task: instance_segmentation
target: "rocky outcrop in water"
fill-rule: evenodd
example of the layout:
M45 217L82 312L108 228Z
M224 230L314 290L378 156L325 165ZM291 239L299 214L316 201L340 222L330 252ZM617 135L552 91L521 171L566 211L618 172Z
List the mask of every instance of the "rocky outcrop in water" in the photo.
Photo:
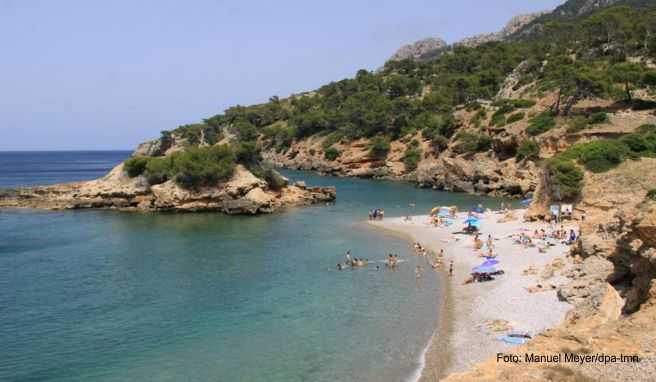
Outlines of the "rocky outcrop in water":
M103 178L85 182L19 189L0 194L0 207L22 207L52 209L112 209L126 211L217 211L229 214L251 214L270 213L286 207L334 201L336 197L335 187L307 187L302 183L285 186L278 190L274 190L263 180L256 177L243 166L238 165L229 181L212 187L206 187L196 190L188 190L179 186L172 180L158 185L150 186L142 175L131 179L120 164Z

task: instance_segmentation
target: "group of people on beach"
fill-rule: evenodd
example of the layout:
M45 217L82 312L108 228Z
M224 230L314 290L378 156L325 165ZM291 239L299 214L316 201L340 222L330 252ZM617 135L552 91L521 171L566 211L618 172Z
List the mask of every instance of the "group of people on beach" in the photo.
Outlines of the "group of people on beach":
M427 249L418 242L415 242L413 245L416 255L420 257L425 257L430 265L432 269L437 270L442 268L445 254L444 249L440 249L440 250L437 254L431 251L430 254ZM449 273L450 277L453 273L453 261L450 261Z
M559 241L563 244L570 245L574 244L578 238L576 232L572 229L567 230L561 225L560 229L551 230L548 234L545 229L535 229L532 234L528 234L525 232L520 232L519 235L510 235L514 237L516 243L521 245L525 248L532 247L536 247L536 241L544 243L551 239L554 240Z
M384 216L384 209L382 209L377 208L369 211L368 217L370 221L377 220L383 220Z

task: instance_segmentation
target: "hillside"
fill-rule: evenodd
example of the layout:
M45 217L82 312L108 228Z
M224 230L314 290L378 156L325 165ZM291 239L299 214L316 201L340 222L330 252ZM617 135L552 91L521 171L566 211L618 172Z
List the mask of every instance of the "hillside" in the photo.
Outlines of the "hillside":
M613 140L634 132L638 127L656 123L654 96L656 84L656 7L641 8L617 6L589 12L592 2L570 1L543 18L565 13L578 15L566 22L546 23L521 39L454 47L451 52L430 60L391 60L375 73L359 70L353 78L330 83L316 90L281 99L275 96L265 104L233 107L201 122L163 132L160 139L143 144L135 153L153 162L140 168L152 184L172 178L183 179L157 157L195 147L230 144L238 161L257 170L262 156L274 164L341 175L407 180L425 187L517 197L530 197L538 188L543 169L547 169L551 179L569 181L580 176L582 158L568 158L557 165L550 158L566 148L600 138ZM651 155L651 149L632 148L619 156L623 159ZM564 200L576 200L581 184L570 184L570 191L556 196ZM651 133L641 133L624 139L651 142Z

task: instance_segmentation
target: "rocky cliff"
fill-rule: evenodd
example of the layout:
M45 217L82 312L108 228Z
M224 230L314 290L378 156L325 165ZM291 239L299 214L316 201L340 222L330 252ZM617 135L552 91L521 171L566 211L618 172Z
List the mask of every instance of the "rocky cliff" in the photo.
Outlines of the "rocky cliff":
M514 16L500 31L481 34L465 38L452 44L449 44L441 38L426 38L400 48L389 60L393 60L433 58L455 47L460 46L473 47L490 42L502 41L527 25L543 14L543 12Z
M414 183L420 187L438 190L484 194L492 196L519 197L530 196L536 187L538 170L533 162L518 162L513 158L501 159L493 152L469 154L458 154L450 150L434 154L429 142L418 134L414 139L420 141L423 154L416 168L408 168L404 162L405 153L409 146L408 141L392 141L390 153L385 159L377 159L370 156L368 140L361 140L335 145L343 153L335 160L324 159L321 147L323 138L314 138L294 143L288 151L281 153L274 150L264 151L263 158L277 166L295 169L316 171L323 174L342 176L406 181Z
M389 60L417 59L421 57L425 54L432 51L445 49L449 45L442 38L427 38L405 45L398 49L396 53Z

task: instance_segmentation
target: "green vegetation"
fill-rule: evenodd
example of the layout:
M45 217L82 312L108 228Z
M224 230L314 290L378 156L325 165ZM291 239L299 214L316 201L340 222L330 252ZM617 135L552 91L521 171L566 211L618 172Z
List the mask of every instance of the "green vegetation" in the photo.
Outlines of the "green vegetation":
M598 140L590 142L576 145L560 154L561 158L568 159L576 159L588 170L596 173L605 172L615 167L631 156L631 151L626 145L619 141L613 140Z
M287 150L291 145L296 134L294 128L289 126L283 122L277 122L273 124L262 129L263 136L269 140L277 152L282 152Z
M390 151L390 143L389 139L381 136L376 136L371 142L369 150L369 154L372 158L379 159L385 159Z
M652 189L648 191L646 195L646 198L653 201L656 201L656 189Z
M506 118L506 115L518 109L533 107L536 101L519 99L507 99L495 102L494 106L499 107L492 116L490 123L491 126L499 126L499 127L521 120L525 114L524 112L520 112L513 114Z
M448 138L447 138L442 135L438 133L434 133L430 139L431 145L433 149L436 153L438 153L445 150L448 146L449 142Z
M550 130L556 126L556 121L553 113L549 111L546 111L535 116L529 120L529 125L526 130L526 131L529 136L536 136Z
M614 81L624 84L626 97L626 101L631 101L632 99L631 87L640 81L643 74L643 70L642 66L634 63L628 63L624 62L622 63L617 63L610 68L609 74Z
M599 112L592 114L588 119L588 123L592 125L597 124L607 123L609 120L607 113L603 112Z
M126 160L126 168L129 176L133 177L143 173L151 185L158 184L170 179L174 179L176 183L182 187L190 189L197 189L204 186L211 186L228 179L232 176L237 157L241 153L245 157L243 149L235 151L226 145L219 145L210 147L196 148L189 148L166 157L143 157L131 158L139 160Z
M557 158L555 158L548 161L547 166L548 171L552 187L553 196L559 200L572 200L579 196L583 186L583 180L584 176L582 171L577 165L570 161Z
M563 160L575 160L582 164L587 170L597 173L605 172L617 166L627 159L636 159L642 157L656 157L656 125L643 125L634 133L625 135L619 140L608 139L598 140L576 145L559 154L557 157Z
M148 158L141 156L136 156L131 158L130 158L124 162L124 167L129 177L135 177L141 175L145 170L148 163Z
M475 47L457 46L448 53L432 59L389 61L377 72L359 70L354 77L330 83L314 91L281 99L274 97L264 104L232 107L198 123L181 126L174 130L162 132L162 146L167 147L174 138L183 138L189 146L212 146L160 158L126 160L126 170L132 177L143 173L152 185L171 179L189 189L224 180L237 162L256 170L259 160L259 151L263 148L284 152L297 140L312 136L326 137L321 146L325 159L336 160L341 153L334 145L362 138L370 139L370 156L379 160L387 157L392 140L412 137L420 132L436 154L446 150L450 142L457 153L482 152L491 149L491 137L480 130L463 132L454 112L462 105L474 115L470 122L479 128L489 116L491 126L503 126L530 117L526 133L531 137L539 136L562 123L570 134L609 120L604 111L587 116L573 115L575 103L587 97L597 97L626 101L625 106L643 110L656 108L656 102L633 99L640 87L656 93L656 72L632 58L656 59L656 7L652 6L643 9L621 6L609 7L581 16L561 17L553 14L540 18L544 25L516 35L504 42L491 42ZM651 127L618 140L593 142L570 149L549 162L549 171L566 197L574 196L581 180L579 164L592 171L604 171L629 158L655 155L656 134ZM482 105L495 98L508 75L519 67L519 86L535 82L538 96L547 92L555 94L554 103L536 116L524 109L535 107L535 100L500 100L493 103L491 116ZM517 148L517 159L539 157L539 146L534 140L526 140ZM405 151L404 162L409 169L415 167L422 155L418 145L412 145ZM225 137L231 137L231 148L214 149L214 145Z
M266 168L263 173L263 178L273 190L279 190L287 185L287 180L283 177L276 171L270 168Z
M455 151L460 154L481 152L489 150L492 142L490 137L486 134L479 134L464 132L459 132L456 136L458 143L454 150Z
M394 140L421 131L426 138L436 142L435 148L444 148L443 138L450 139L459 127L453 115L456 105L465 105L468 111L477 111L471 122L478 127L487 116L478 99L491 100L498 92L506 76L522 63L520 85L536 81L540 92L556 91L558 96L550 111L533 118L528 133L534 137L556 126L554 116L568 116L574 104L585 97L611 97L619 94L626 99L632 99L632 91L639 87L656 87L656 71L639 64L625 61L630 56L656 58L656 10L652 7L641 9L626 7L609 7L582 17L545 19L546 25L502 43L493 42L474 47L457 46L451 52L432 59L390 61L378 72L361 70L352 78L329 83L313 92L294 96L283 100L273 96L267 103L245 107L237 106L197 124L182 126L171 133L184 137L192 146L202 141L210 144L219 140L227 130L243 141L254 141L259 135L264 136L272 147L279 151L286 151L294 140L317 134L324 134L329 138L323 147L324 151L337 141L379 137ZM520 120L521 113L515 111L535 106L534 100L503 100L493 103L497 108L491 117L490 124L500 126ZM641 107L656 107L642 102Z
M324 150L324 158L328 160L333 161L337 159L341 154L341 152L337 149L333 147L330 147Z
M418 141L414 141L412 142L417 144L412 144L406 149L403 161L404 161L405 168L409 171L412 171L416 169L421 159L422 153L421 149L418 146Z
M588 126L588 120L585 116L581 115L578 115L573 117L569 118L568 122L567 133L571 134L579 132L587 128Z
M523 112L518 112L513 114L508 117L506 122L507 124L511 124L518 121L522 120L525 117L525 113Z
M334 132L329 134L326 138L322 143L322 147L325 151L326 150L335 144L339 142L342 138L342 133L338 131Z
M517 150L516 156L517 160L530 159L534 159L538 158L540 150L538 143L533 140L529 139L530 140L524 140L519 146Z

